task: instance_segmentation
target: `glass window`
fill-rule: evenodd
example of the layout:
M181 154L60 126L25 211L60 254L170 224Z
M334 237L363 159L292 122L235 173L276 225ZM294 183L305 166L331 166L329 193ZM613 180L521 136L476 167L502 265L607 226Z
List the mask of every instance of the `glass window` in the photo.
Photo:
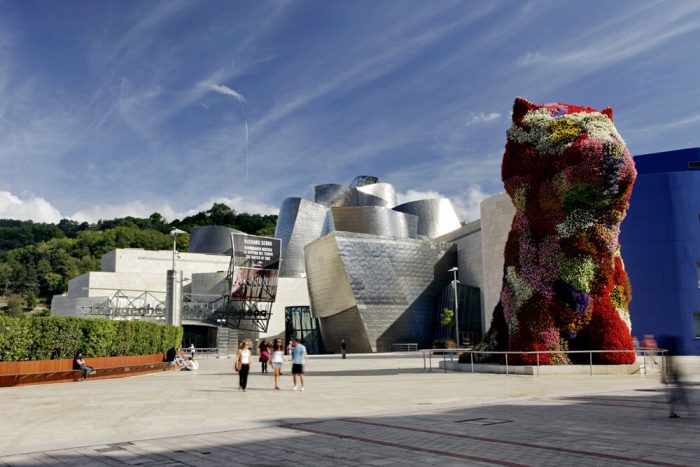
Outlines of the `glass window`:
M694 312L694 320L695 336L696 338L700 338L700 312Z

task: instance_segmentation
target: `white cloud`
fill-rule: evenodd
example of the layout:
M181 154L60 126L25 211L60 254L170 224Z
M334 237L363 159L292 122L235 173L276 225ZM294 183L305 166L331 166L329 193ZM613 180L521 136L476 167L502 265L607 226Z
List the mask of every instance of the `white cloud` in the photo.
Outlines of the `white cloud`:
M201 211L205 211L211 208L214 203L223 203L227 205L237 212L240 213L263 214L278 214L279 209L261 201L250 198L238 196L232 197L220 197L212 198L199 204L195 208L176 214L180 218L195 214Z
M46 200L40 197L32 196L28 198L22 199L6 191L0 191L0 218L22 220L31 220L36 222L57 223L61 218L60 212Z
M452 199L453 204L457 213L461 220L468 222L479 219L480 217L480 205L483 200L493 195L482 191L480 185L474 185L465 191L461 191L461 196Z
M120 218L129 216L141 218L146 218L155 212L159 213L168 221L179 219L210 209L214 203L223 203L240 213L265 214L278 214L278 209L258 200L237 196L232 197L216 197L200 203L191 209L183 210L175 210L169 204L163 205L157 205L140 201L133 201L122 204L97 204L74 213L69 218L81 222L94 223L101 219L107 219Z
M237 100L242 103L247 102L243 95L238 92L232 88L225 85L215 84L211 83L213 84L209 84L208 88L213 91L222 94L234 97Z
M480 218L480 205L483 200L491 196L491 194L484 193L478 185L470 187L466 192L461 192L460 196L456 196L449 197L437 191L429 190L428 191L408 190L402 193L398 193L398 200L400 204L424 199L443 198L449 198L460 220L469 222Z
M80 222L96 223L99 220L103 220L126 217L129 216L141 218L146 218L155 212L159 212L167 219L171 218L167 215L175 212L167 206L159 209L151 205L148 205L140 201L133 201L122 204L95 204L76 212L69 216L69 218Z
M402 192L397 193L398 200L399 204L420 200L427 199L442 198L446 198L446 196L436 191L428 190L430 191L421 191L410 189L405 192L401 193Z
M94 223L100 220L128 217L146 218L155 212L159 213L166 219L170 221L183 218L211 208L214 203L224 203L239 213L264 214L278 214L278 208L258 200L240 196L211 198L190 209L179 211L172 208L169 204L163 205L157 205L136 200L120 204L95 204L80 210L66 217L46 199L35 196L20 198L7 191L0 191L0 219L31 220L35 222L58 223L63 217L82 222Z
M473 114L465 124L465 126L470 126L476 124L484 123L494 121L500 118L502 114L495 112L487 113L483 113L477 114Z

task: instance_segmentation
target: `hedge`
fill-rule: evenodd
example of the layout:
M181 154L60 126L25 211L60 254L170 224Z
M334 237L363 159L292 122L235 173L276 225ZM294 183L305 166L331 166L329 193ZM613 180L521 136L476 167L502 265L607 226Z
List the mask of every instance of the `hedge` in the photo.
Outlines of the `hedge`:
M43 360L73 358L77 351L82 351L85 357L99 357L153 354L166 352L173 347L178 348L181 344L183 333L182 327L178 327L142 321L117 321L102 319L91 319L68 317L48 317L16 318L0 315L0 361Z

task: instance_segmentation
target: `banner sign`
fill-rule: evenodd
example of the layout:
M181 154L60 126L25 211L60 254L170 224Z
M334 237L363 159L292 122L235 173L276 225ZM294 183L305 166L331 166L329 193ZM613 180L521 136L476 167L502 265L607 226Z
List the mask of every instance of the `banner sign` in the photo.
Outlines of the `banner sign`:
M274 238L232 233L232 237L234 261L234 266L252 268L274 270L278 270L280 262L280 249L281 241Z
M271 302L275 300L277 287L277 279L278 271L271 269L264 269L246 268L235 266L233 272L231 284L231 299L264 302Z

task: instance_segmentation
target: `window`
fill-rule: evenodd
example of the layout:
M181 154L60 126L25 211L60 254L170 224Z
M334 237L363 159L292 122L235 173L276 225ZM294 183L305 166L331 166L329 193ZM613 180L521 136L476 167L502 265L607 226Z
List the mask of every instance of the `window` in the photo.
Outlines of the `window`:
M695 338L700 338L700 312L694 312L694 320Z
M700 168L700 161L692 161L688 162L688 167L691 168Z

